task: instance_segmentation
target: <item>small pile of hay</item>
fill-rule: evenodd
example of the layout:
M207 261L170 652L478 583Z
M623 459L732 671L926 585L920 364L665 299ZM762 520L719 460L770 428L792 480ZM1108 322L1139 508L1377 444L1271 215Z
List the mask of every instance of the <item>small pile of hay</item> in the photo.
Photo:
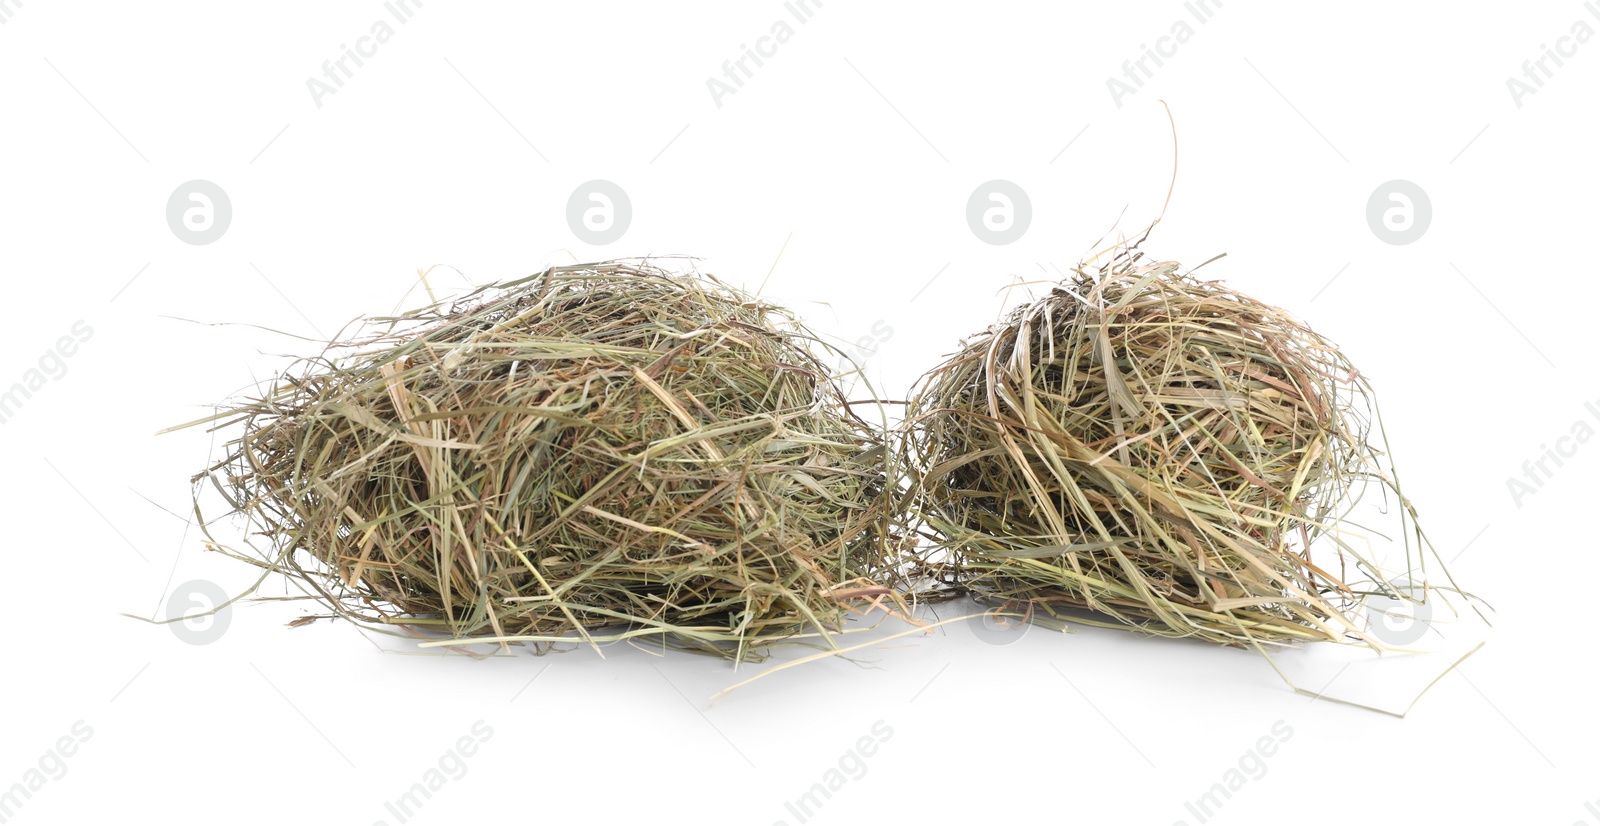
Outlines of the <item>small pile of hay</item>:
M705 276L672 274L646 264L611 263L555 268L526 279L479 289L457 302L372 321L360 336L292 367L261 398L234 405L210 420L244 429L207 475L270 547L252 554L223 551L294 579L334 614L374 627L437 632L429 645L477 642L529 644L541 653L559 643L659 638L665 644L742 660L759 660L769 642L820 636L828 646L849 612L890 595L883 531L888 509L881 437L849 408L810 334L781 310Z
M1013 312L924 377L909 406L904 429L907 462L920 490L911 508L933 547L920 554L921 569L937 583L1051 624L1063 619L1236 645L1303 640L1361 641L1382 648L1365 630L1358 601L1368 593L1410 600L1342 535L1339 517L1369 482L1396 494L1408 558L1427 544L1410 506L1380 466L1381 451L1367 440L1374 414L1369 386L1336 347L1284 312L1215 283L1179 273L1176 262L1139 263L1143 253L1124 247L1099 268L1081 267L1048 295Z

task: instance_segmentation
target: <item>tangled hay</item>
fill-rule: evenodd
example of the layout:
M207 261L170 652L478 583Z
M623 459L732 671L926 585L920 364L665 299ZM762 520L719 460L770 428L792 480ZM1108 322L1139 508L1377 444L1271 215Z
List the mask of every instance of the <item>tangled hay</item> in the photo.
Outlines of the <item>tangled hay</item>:
M850 612L893 598L882 530L888 511L881 436L853 412L813 346L820 343L781 310L705 276L672 274L643 262L557 267L526 279L479 289L457 302L370 321L360 336L288 369L262 397L234 405L209 421L243 429L207 474L268 547L253 554L220 550L292 578L335 615L396 633L436 632L426 646L472 642L521 643L543 652L558 644L656 638L668 646L757 661L770 643L807 637L828 646Z
M1099 268L1081 267L1050 294L1013 312L924 377L908 408L904 430L906 459L920 492L911 509L934 546L920 554L921 569L941 587L952 587L1050 624L1063 619L1236 645L1322 639L1383 646L1366 632L1358 602L1369 593L1416 602L1387 580L1341 528L1341 515L1370 483L1397 498L1408 563L1428 544L1369 436L1375 414L1369 386L1336 347L1287 314L1214 282L1179 273L1176 262L1142 263L1137 249L1122 248Z

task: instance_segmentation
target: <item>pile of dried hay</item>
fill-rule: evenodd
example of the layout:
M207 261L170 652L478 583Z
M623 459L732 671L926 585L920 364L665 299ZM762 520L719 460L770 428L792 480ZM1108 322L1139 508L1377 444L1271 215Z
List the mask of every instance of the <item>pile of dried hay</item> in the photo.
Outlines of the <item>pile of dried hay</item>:
M1321 639L1383 646L1368 633L1358 602L1367 594L1417 601L1385 578L1341 530L1342 514L1369 483L1395 495L1409 563L1433 554L1411 508L1381 464L1370 387L1336 347L1284 312L1214 282L1179 273L1174 262L1141 263L1142 253L1124 246L1100 267L1083 266L1048 295L1013 312L925 376L910 403L903 431L905 460L919 488L909 516L931 542L917 560L936 588L951 588L1051 625L1064 619L1237 645Z
M208 535L214 546L233 556L289 576L335 615L394 632L436 631L428 645L486 642L532 645L540 653L560 643L656 638L663 644L743 660L760 659L771 643L806 638L827 649L849 613L897 599L882 527L889 521L881 433L851 411L825 361L816 355L817 340L783 311L704 275L669 273L644 262L557 267L520 281L484 287L456 302L370 321L363 333L285 371L261 397L232 405L207 421L243 430L206 474L268 545L250 554Z

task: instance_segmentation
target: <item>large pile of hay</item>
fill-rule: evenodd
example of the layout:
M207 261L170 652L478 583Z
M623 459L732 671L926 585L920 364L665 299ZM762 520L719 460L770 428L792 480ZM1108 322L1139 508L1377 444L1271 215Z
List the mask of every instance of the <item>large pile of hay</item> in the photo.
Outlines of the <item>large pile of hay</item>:
M769 643L803 637L828 643L849 612L890 592L888 558L882 546L888 507L880 433L851 411L812 336L781 310L705 276L671 274L647 264L612 263L555 268L523 280L479 289L461 300L370 322L363 333L289 369L260 397L232 405L213 420L243 429L208 473L267 547L251 554L207 534L223 551L290 576L335 615L440 641L523 643L542 651L558 643L646 638L737 659L757 659Z

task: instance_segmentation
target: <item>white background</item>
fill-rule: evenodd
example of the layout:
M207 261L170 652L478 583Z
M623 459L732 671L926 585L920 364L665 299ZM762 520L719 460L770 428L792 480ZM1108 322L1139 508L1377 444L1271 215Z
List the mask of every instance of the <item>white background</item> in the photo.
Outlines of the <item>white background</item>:
M1273 4L1230 0L1202 25L1179 3L894 5L830 0L802 25L780 4L427 4L319 107L306 82L389 13L378 3L73 3L0 1L0 258L7 276L0 387L21 380L78 320L94 334L0 429L6 531L0 590L8 632L0 790L24 779L80 719L94 732L8 822L399 823L387 808L482 719L494 733L411 821L801 823L789 807L881 720L893 733L812 819L819 823L989 819L1098 823L1201 823L1189 807L1282 720L1294 732L1209 822L1600 823L1594 710L1594 511L1600 440L1578 446L1536 494L1514 499L1506 484L1600 404L1593 343L1599 43L1584 43L1519 107L1505 82L1593 13L1574 0L1475 12L1442 3ZM188 523L189 483L215 447L202 429L155 437L315 345L233 322L318 338L362 314L392 311L430 265L436 290L526 275L554 263L669 252L698 255L711 273L778 298L845 342L890 326L867 365L892 397L1006 305L1005 285L1075 263L1113 226L1135 232L1159 214L1172 176L1172 135L1161 99L1175 115L1181 156L1171 205L1146 250L1192 265L1226 251L1206 272L1294 312L1341 345L1376 385L1405 485L1456 576L1497 608L1488 644L1401 719L1296 695L1258 654L1090 629L990 646L966 623L766 678L708 708L712 693L760 669L623 648L485 660L386 653L344 623L284 629L308 607L283 601L235 605L225 635L202 647L120 613L163 616L174 588L196 579L242 590L253 572L203 550ZM1032 226L1015 244L988 245L966 226L966 199L989 179L1013 180L1031 195ZM590 247L566 223L568 195L591 178L614 181L630 194L634 219L619 242ZM182 243L164 217L168 196L189 179L212 180L230 195L234 220L218 242ZM1368 196L1392 178L1416 182L1431 198L1433 222L1416 243L1388 245L1366 223ZM783 18L795 35L718 107L706 82ZM1119 107L1106 84L1183 18L1195 33Z

